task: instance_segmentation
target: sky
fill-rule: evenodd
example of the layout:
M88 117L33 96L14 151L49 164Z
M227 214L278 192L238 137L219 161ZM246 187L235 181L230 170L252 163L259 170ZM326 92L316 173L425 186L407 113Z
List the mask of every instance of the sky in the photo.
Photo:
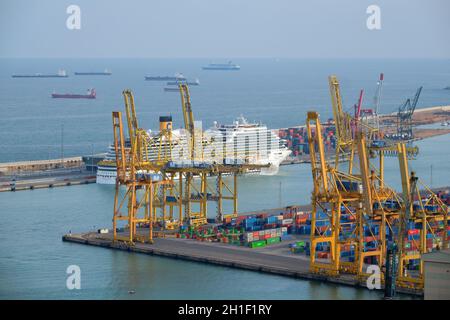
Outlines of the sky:
M0 0L0 57L89 58L318 58L450 58L450 1L446 0L274 0L132 0L123 1L96 0ZM69 16L65 10L72 4L81 7L81 29L69 30L65 23ZM369 30L366 24L369 14L365 12L369 5L377 5L380 9L381 30Z

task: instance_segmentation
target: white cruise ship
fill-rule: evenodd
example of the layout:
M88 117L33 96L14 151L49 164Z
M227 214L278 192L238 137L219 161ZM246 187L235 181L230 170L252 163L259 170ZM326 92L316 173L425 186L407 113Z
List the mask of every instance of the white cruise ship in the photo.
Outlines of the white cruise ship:
M241 116L234 123L229 125L219 124L215 122L213 127L203 131L202 156L215 155L215 161L220 157L220 162L235 159L239 159L251 164L270 164L269 168L264 168L253 173L264 175L272 175L277 174L280 163L289 156L291 152L284 144L284 143L273 130L268 129L265 125L258 123L249 123ZM104 160L99 163L97 173L97 183L102 184L115 184L116 174L114 145L110 145L107 155ZM177 146L179 151L187 147L185 129L178 129L172 131L173 142L171 146L173 151ZM181 152L176 152L172 151L172 161L183 160ZM149 158L157 159L157 150L149 150ZM169 122L171 127L171 117L160 117L160 122ZM149 132L149 135L153 135L158 134Z

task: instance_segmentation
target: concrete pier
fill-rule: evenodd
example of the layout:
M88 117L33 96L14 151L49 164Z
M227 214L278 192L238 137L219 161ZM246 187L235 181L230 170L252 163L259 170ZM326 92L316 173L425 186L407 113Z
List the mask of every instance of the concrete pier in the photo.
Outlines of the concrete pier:
M284 241L261 248L252 248L216 242L204 242L190 239L168 238L156 238L154 244L138 243L132 246L122 242L113 242L111 233L103 234L92 232L78 234L65 234L61 240L75 243L131 252L153 255L230 267L310 280L314 280L331 283L366 288L366 281L361 281L352 275L343 275L336 277L316 274L309 272L309 257L299 254L294 254L289 251L288 244L299 240ZM397 292L407 294L420 296L424 293L407 289L398 288Z
M25 176L0 177L0 192L28 190L77 185L95 183L96 179L95 172L77 171L72 172L68 171L64 171L57 173L53 171L47 175L43 173Z

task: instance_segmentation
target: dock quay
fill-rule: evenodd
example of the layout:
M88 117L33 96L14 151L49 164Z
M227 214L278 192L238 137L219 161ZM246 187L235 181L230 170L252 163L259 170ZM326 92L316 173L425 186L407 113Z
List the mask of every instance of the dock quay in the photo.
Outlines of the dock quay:
M70 157L72 158L46 160L28 161L5 163L0 163L0 192L29 190L47 188L67 186L94 183L96 182L96 176L94 170L87 170L82 157Z
M309 271L309 256L291 254L287 245L299 240L299 238L260 248L252 248L241 246L237 246L216 242L203 242L190 239L181 239L171 236L155 238L153 244L143 243L137 243L130 245L123 242L114 242L112 233L87 232L78 234L67 234L62 237L63 241L118 250L197 262L272 274L300 279L320 281L333 284L367 288L365 280L360 280L355 276L347 274L332 277L326 275L316 274ZM422 296L423 292L411 289L397 288L398 293L418 296ZM146 232L142 228L139 232Z
M96 168L97 164L104 156L104 154L98 154L91 156L82 156L43 160L37 160L0 163L0 192L28 190L57 187L94 183L96 182Z
M30 190L37 189L58 187L78 185L87 184L96 182L96 176L90 172L82 171L67 171L58 173L53 172L46 176L45 174L30 175L25 177L16 177L11 179L11 177L3 178L5 177L0 177L0 192Z
M37 160L0 163L0 176L8 175L17 174L28 172L45 171L58 169L63 168L80 168L84 164L81 156L77 157L70 157L62 159Z

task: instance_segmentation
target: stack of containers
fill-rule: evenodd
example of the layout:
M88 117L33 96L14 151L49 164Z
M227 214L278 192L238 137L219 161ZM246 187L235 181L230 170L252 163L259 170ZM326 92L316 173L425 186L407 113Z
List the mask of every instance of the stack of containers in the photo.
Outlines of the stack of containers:
M291 127L293 128L281 129L279 131L279 137L287 141L288 148L292 151L294 156L297 156L303 154L309 154L309 147L307 137L307 132L305 127ZM334 148L336 147L335 128L330 126L326 126L323 134L324 140L327 146Z
M294 243L291 243L289 246L291 252L294 253L303 253L308 246L309 248L309 243L308 243L305 241L298 241Z
M352 245L346 244L341 246L340 254L342 259L349 262L354 262L355 256L355 245Z

